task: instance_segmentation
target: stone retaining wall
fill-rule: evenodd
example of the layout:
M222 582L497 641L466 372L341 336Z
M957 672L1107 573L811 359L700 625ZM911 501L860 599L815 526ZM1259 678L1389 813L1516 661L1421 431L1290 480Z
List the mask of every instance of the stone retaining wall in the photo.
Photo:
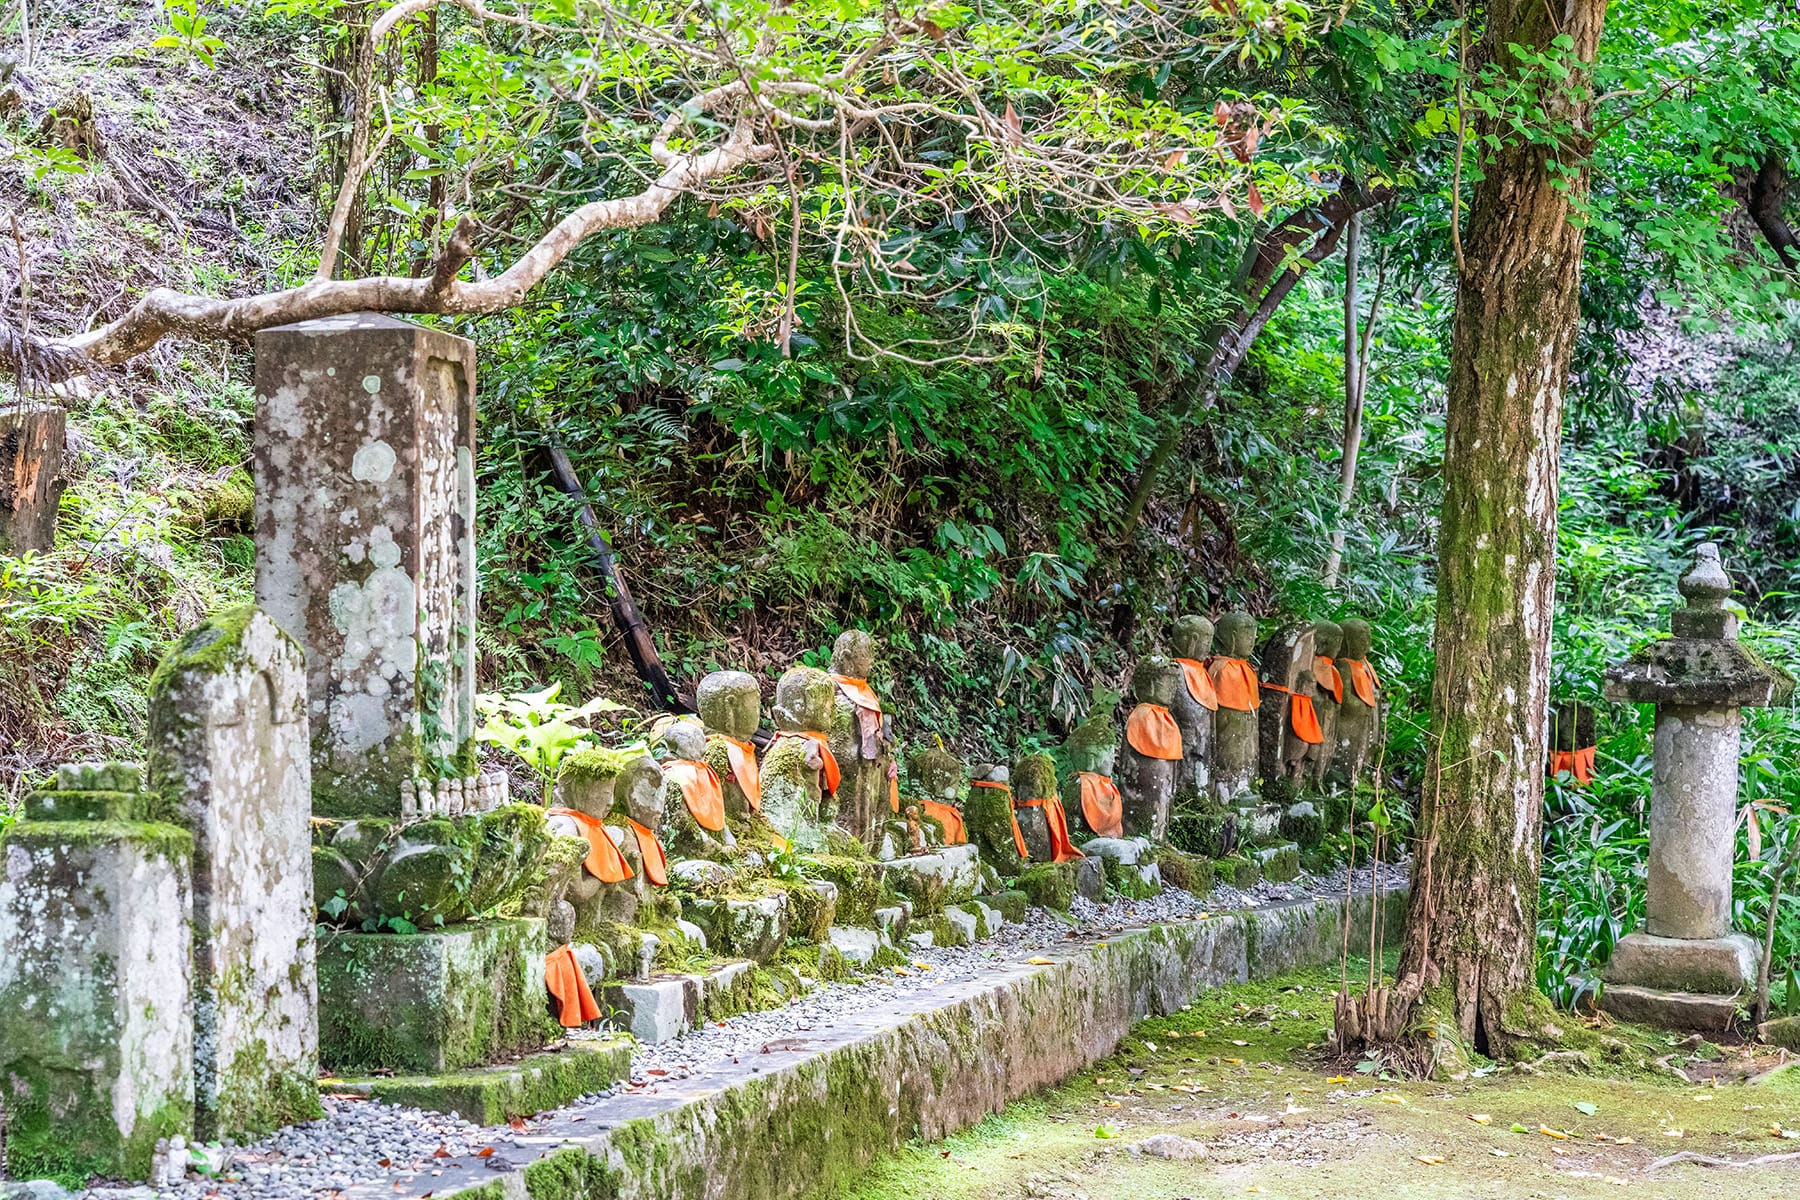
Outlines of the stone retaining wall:
M912 1138L934 1139L965 1128L1113 1053L1131 1027L1144 1017L1173 1011L1207 989L1336 959L1344 943L1344 901L1308 901L1072 942L1051 954L1051 965L1001 964L987 979L945 986L922 1011L918 994L846 1018L837 1025L681 1084L664 1084L656 1096L625 1096L535 1125L518 1149L541 1158L498 1177L476 1165L448 1169L430 1181L434 1195L477 1200L673 1200L777 1200L800 1197L853 1176ZM1366 952L1374 903L1366 894L1350 901L1350 946ZM1382 921L1391 945L1404 920L1404 891L1392 891L1381 900ZM356 1189L347 1196L394 1200L391 1184Z

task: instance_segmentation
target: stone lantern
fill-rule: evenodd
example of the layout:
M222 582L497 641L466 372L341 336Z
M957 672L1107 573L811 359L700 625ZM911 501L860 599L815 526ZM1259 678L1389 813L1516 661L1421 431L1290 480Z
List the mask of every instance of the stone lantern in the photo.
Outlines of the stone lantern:
M1601 1006L1620 1018L1671 1027L1719 1032L1728 1028L1744 994L1754 985L1759 954L1752 938L1731 931L1741 707L1772 705L1792 692L1792 680L1737 642L1737 617L1723 606L1732 586L1714 543L1705 543L1678 587L1687 604L1672 614L1672 637L1653 643L1605 673L1604 694L1608 699L1656 705L1645 928L1621 939L1606 970Z

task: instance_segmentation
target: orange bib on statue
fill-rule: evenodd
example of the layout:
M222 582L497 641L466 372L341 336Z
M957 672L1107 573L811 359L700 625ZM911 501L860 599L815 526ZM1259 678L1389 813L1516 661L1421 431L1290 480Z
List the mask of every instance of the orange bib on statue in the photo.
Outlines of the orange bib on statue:
M1016 849L1021 859L1029 861L1029 854L1016 815L1012 792L1009 784L992 781L977 780L971 782L971 786L998 790L1005 794Z
M951 805L926 798L922 803L926 815L940 822L944 829L945 845L965 844L968 839L961 814Z
M1080 772L1078 776L1083 817L1089 828L1099 836L1115 838L1122 836L1122 797L1115 783L1110 777L1090 772Z
M879 714L883 710L879 699L865 680L836 674L829 676L856 706Z
M1320 745L1324 741L1323 733L1314 702L1311 697L1296 693L1291 695L1290 720L1290 730L1300 741L1313 745Z
M1059 798L1029 800L1020 803L1020 807L1034 807L1041 808L1045 816L1052 848L1053 861L1059 863L1071 861L1085 857L1082 851L1074 846L1067 825L1066 816Z
M722 786L711 765L691 760L673 760L664 764L664 773L680 787L687 809L697 823L705 830L716 833L725 830L725 815Z
M1188 692L1193 700L1209 711L1216 711L1219 706L1217 692L1204 664L1194 659L1178 658L1174 660L1181 667Z
M1126 730L1127 743L1143 757L1165 760L1178 760L1182 758L1183 749L1180 731L1169 710L1159 705L1144 703L1134 708L1128 718Z
M1315 655L1312 671L1317 686L1331 693L1335 702L1341 704L1343 699L1343 681L1333 659L1327 656Z
M1373 668L1365 661L1360 660L1344 659L1343 662L1349 670L1353 689L1358 698L1367 706L1373 708L1377 705L1378 678Z
M716 735L726 744L730 772L733 780L744 794L752 811L759 812L761 799L760 770L754 744L737 740L723 735Z
M668 886L668 881L666 854L655 832L628 817L627 822L635 836L642 860L645 875L653 885Z
M569 817L579 826L590 847L584 866L590 875L605 883L617 883L632 877L634 873L605 828L604 822L580 811L561 807L547 809L547 815Z
M574 1027L599 1018L601 1013L573 951L572 945L566 944L545 957L545 980L547 991L557 1002L559 1023L565 1027Z
M814 731L781 731L777 736L777 741L786 738L797 738L811 741L817 748L823 761L824 790L829 794L836 794L841 778L841 770L824 734Z
M1256 711L1260 706L1260 694L1256 672L1245 659L1216 657L1209 661L1209 670L1220 707L1237 711Z

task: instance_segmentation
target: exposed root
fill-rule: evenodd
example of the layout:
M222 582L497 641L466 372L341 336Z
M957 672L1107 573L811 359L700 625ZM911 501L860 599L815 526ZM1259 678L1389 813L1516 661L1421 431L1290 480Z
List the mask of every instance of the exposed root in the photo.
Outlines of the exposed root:
M1646 1174L1665 1167L1686 1162L1708 1167L1731 1168L1755 1167L1800 1159L1800 1151L1766 1155L1746 1160L1730 1160L1717 1158L1692 1151L1682 1151L1657 1160L1642 1168Z

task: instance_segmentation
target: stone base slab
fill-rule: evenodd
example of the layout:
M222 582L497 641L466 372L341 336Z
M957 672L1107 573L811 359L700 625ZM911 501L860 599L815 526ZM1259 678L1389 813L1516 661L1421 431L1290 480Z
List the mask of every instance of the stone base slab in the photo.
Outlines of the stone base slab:
M1656 990L1730 996L1748 990L1756 978L1759 959L1758 948L1750 937L1740 934L1708 939L1685 939L1661 937L1638 931L1621 938L1605 971L1606 982Z
M528 1055L517 1062L444 1075L376 1077L357 1079L323 1078L318 1085L324 1094L361 1095L390 1104L459 1115L475 1124L491 1126L568 1105L583 1096L604 1090L629 1077L635 1043L627 1037L572 1040L557 1048Z
M1670 1029L1696 1031L1716 1037L1728 1031L1735 1020L1739 1005L1738 997L1662 990L1623 984L1605 986L1598 1001L1600 1008L1619 1020Z
M1337 959L1348 924L1352 944L1364 944L1376 913L1397 938L1406 910L1403 889L1372 899L1306 901L1070 941L1049 954L1049 966L1014 960L981 977L933 988L929 1002L908 994L791 1041L791 1047L719 1065L688 1079L552 1115L519 1137L519 1152L534 1161L499 1175L478 1165L451 1165L396 1192L385 1182L350 1188L343 1200L419 1200L423 1192L481 1200L597 1196L629 1200L791 1200L839 1188L910 1139L941 1139L1113 1053L1137 1020L1178 1010L1203 990Z

